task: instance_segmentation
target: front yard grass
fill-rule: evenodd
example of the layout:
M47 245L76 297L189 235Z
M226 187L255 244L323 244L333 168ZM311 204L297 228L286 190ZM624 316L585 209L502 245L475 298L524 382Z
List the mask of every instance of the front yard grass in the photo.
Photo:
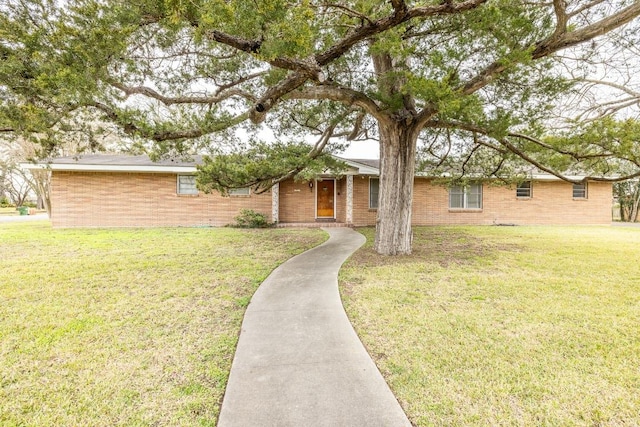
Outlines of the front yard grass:
M254 230L177 228L167 229L53 230L45 223L0 224L0 426L215 426L245 308L256 288L276 266L290 257L322 242L327 236L319 230Z
M0 207L0 215L17 215L19 214L16 207Z
M414 255L403 257L381 257L372 252L373 229L360 230L368 237L367 246L356 253L341 270L340 285L349 318L413 423L419 426L533 425L538 426L640 426L640 229L603 227L425 227L414 230Z

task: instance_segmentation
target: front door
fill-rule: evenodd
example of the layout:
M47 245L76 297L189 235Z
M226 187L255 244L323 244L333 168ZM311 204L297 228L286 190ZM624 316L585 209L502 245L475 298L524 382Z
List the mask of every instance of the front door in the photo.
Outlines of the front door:
M317 193L317 218L335 218L335 204L334 202L335 180L324 180L320 181L317 181L316 185Z

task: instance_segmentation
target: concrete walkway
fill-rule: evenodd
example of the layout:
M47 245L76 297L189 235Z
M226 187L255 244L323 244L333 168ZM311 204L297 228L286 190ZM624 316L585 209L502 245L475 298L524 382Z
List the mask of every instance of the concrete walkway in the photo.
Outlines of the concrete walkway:
M326 228L331 238L322 245L295 257L280 266L266 279L255 294L245 314L241 333L217 427L316 426L411 426L406 416L355 333L345 313L338 293L337 274L341 264L366 241L363 236L348 228Z
M10 223L25 222L45 220L49 220L49 216L45 213L39 213L32 215L0 215L0 223Z

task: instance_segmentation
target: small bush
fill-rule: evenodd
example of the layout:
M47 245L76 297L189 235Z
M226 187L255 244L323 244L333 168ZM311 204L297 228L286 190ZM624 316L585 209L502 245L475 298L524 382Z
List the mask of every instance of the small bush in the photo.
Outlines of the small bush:
M0 207L13 207L13 206L10 201L6 196L2 196L4 197L0 197Z
M239 215L235 217L236 222L235 226L242 228L265 228L273 226L268 222L267 217L265 214L249 209L241 209Z

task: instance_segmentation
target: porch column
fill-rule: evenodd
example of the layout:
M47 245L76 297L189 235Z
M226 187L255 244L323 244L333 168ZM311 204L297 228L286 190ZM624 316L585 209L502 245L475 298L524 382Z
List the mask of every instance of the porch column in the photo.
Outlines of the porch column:
M353 175L347 175L346 178L347 189L346 204L346 224L353 224Z
M271 188L272 198L272 222L276 223L279 222L279 183L277 183Z

